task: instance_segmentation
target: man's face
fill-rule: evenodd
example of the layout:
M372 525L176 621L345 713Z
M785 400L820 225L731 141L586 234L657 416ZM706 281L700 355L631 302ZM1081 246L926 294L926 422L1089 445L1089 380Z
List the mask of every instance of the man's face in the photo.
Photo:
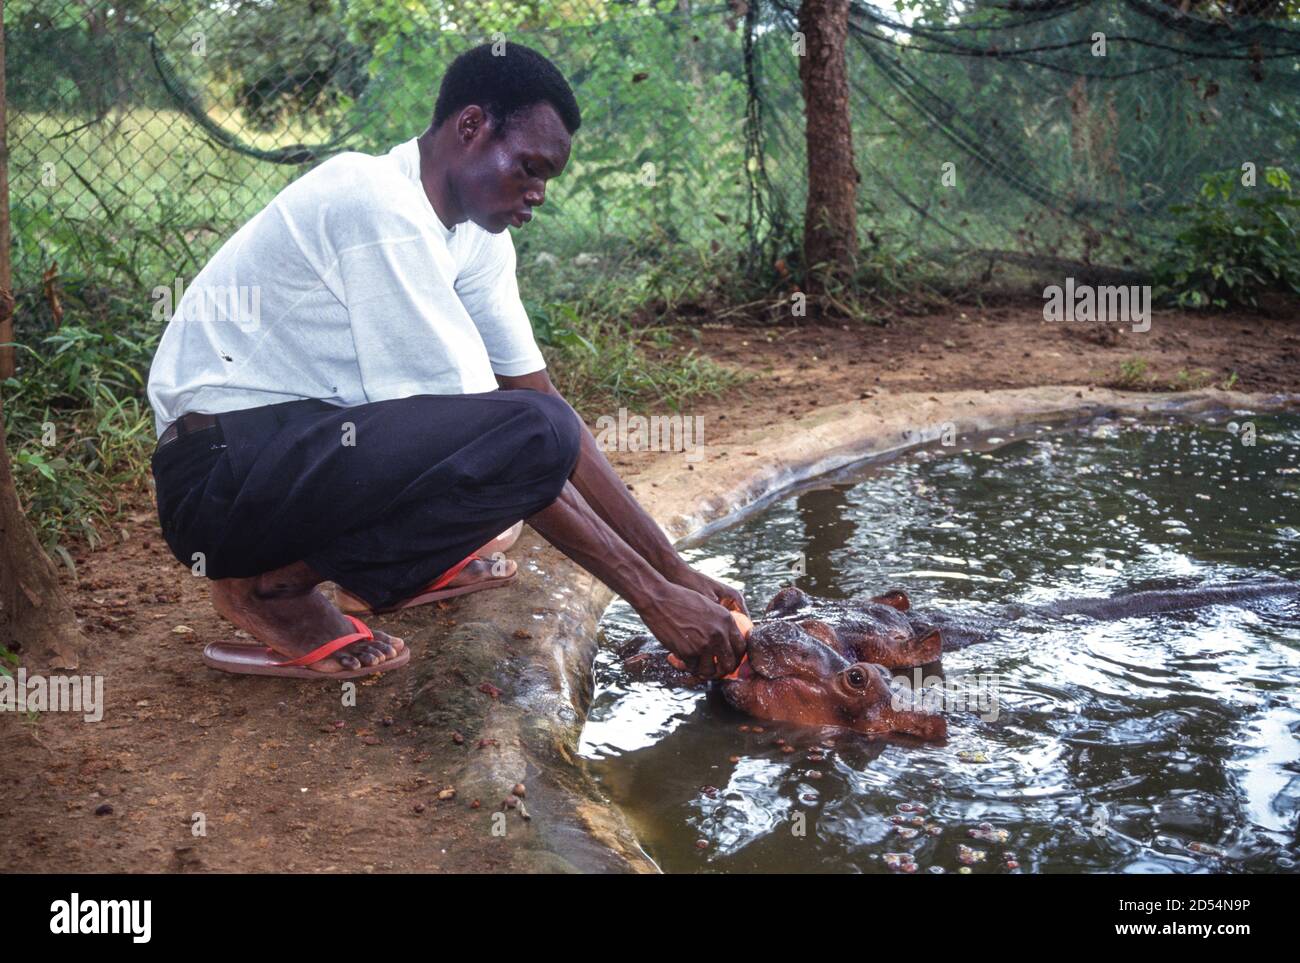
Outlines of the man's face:
M571 139L558 114L549 103L541 102L512 118L503 135L498 135L496 127L479 111L479 125L461 141L465 151L455 186L459 206L472 221L491 233L499 233L512 224L517 227L531 218L531 209L544 203L546 181L563 171L569 158ZM462 111L462 132L465 117ZM466 108L473 113L478 108Z

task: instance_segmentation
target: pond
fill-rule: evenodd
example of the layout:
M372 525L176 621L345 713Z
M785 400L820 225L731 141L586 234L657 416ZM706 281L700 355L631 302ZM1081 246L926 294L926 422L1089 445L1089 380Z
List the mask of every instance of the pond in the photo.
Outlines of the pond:
M1291 872L1300 860L1300 606L1294 597L1108 622L1083 619L1004 621L990 641L943 655L946 680L991 680L996 702L948 712L948 741L936 745L755 721L729 708L716 693L626 680L610 646L646 629L626 604L616 600L603 619L595 698L580 749L608 795L628 818L649 855L667 872ZM742 587L755 618L780 586L794 584L813 595L845 599L903 587L917 610L997 618L1000 605L1246 579L1300 577L1300 416L1239 413L1181 422L1097 421L1063 430L1032 429L923 450L819 481L682 551L693 567Z

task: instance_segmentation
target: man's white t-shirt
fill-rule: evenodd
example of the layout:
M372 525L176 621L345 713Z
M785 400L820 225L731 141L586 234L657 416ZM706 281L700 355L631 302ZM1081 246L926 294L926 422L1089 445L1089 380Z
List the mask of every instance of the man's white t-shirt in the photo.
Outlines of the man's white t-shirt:
M419 178L419 144L413 139L378 157L349 151L328 160L290 185L225 243L184 292L164 332L150 370L148 392L158 433L183 413L216 413L311 398L345 406L422 394L460 394L495 390L494 374L521 375L545 368L519 295L515 276L516 254L508 230L494 235L469 222L446 229L429 201Z

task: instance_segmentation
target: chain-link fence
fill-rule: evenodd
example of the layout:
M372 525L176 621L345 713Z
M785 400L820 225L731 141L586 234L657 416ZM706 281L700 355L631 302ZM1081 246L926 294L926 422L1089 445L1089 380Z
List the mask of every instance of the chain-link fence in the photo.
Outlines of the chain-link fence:
M12 0L6 5L8 105L15 288L37 288L54 264L62 278L111 278L146 288L197 272L217 245L288 182L325 156L346 149L381 152L427 126L442 70L461 50L497 38L535 46L555 59L575 88L585 118L568 172L554 184L537 219L516 237L524 273L564 259L654 258L686 248L716 256L719 271L735 270L734 252L753 268L797 250L806 170L796 0L698 5L689 0L520 2L281 0L130 2ZM1300 28L1294 19L1205 14L1147 0L1024 0L995 4L929 0L902 7L853 2L848 56L863 249L930 264L970 284L986 283L1014 265L1095 262L1142 268L1171 231L1170 206L1191 197L1209 171L1294 164L1300 139Z
M1294 166L1300 154L1300 21L1183 13L1191 5L1127 0L1038 0L1018 3L921 3L903 11L857 1L851 5L848 63L856 163L861 176L859 222L863 249L929 260L940 274L975 287L1027 268L1041 276L1095 264L1145 270L1177 229L1174 207L1193 199L1207 173L1229 169L1260 178L1266 166ZM765 124L763 146L770 229L789 237L802 212L805 164L802 119L789 101L799 82L790 39L797 26L798 0L774 0L762 8L756 46Z
M212 248L314 162L345 148L378 153L421 132L430 121L439 79L452 57L476 43L498 39L526 43L550 55L572 81L585 119L570 168L549 190L547 202L517 242L524 253L610 258L620 252L651 254L679 245L714 247L743 234L745 89L740 59L740 21L725 8L633 3L461 4L307 2L172 5L169 14L152 7L87 26L82 3L48 16L49 3L8 7L10 163L17 278L31 284L56 260L64 278L122 269L141 282L197 271Z

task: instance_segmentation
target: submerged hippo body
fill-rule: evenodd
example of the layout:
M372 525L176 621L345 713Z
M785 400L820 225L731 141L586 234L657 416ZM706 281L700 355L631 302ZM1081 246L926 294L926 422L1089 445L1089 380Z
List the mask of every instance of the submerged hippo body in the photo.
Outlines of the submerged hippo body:
M946 723L942 715L916 708L907 689L891 689L890 676L882 665L846 658L836 648L791 621L771 620L757 624L748 637L747 657L733 677L717 683L725 700L735 709L760 719L814 726L835 726L873 734L904 734L929 741L946 738ZM677 686L703 686L709 683L670 662L667 651L654 640L640 636L623 647L624 667L629 677Z
M953 616L937 612L921 616L912 610L906 592L896 589L871 599L830 600L811 596L792 586L781 590L768 605L767 616L794 620L847 656L877 662L889 668L908 668L939 660L941 653L988 640L1002 624L1026 618L1049 620L1075 616L1102 622L1198 609L1216 605L1237 605L1263 599L1300 596L1300 583L1276 580L1118 593L1114 596L1070 598L1035 606L1016 604L1003 606L992 614Z

